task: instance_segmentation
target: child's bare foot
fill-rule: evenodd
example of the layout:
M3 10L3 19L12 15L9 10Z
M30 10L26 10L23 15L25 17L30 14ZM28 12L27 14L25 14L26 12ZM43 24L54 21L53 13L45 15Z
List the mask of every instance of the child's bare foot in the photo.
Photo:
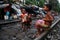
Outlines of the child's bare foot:
M36 37L39 37L41 33L37 32Z
M38 34L37 33L36 38L40 36L40 34Z
M40 32L39 34L38 32L32 36L32 38L36 38L40 36Z

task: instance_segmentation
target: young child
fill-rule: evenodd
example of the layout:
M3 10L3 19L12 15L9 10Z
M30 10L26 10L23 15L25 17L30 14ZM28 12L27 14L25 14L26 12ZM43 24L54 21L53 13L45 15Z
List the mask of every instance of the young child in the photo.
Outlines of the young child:
M27 29L30 29L31 24L32 20L31 18L31 14L28 14L27 19Z
M43 31L44 30L48 29L50 25L51 25L53 20L53 16L51 14L51 5L50 4L46 4L45 6L44 4L44 9L47 13L43 19L41 20L37 20L36 24L35 24L37 31L36 37L37 36L39 36ZM46 29L43 29L44 28Z
M25 28L27 21L26 16L27 18L27 14L25 10L26 9L23 9L21 10L22 14L20 15L22 23L22 29L23 31L26 30L26 26Z

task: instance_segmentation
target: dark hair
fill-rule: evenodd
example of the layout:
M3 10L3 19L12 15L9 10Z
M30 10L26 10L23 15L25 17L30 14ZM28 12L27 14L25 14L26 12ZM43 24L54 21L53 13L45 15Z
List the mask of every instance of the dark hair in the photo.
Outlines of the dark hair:
M52 8L52 5L50 4L45 4L45 6L49 8L49 12Z

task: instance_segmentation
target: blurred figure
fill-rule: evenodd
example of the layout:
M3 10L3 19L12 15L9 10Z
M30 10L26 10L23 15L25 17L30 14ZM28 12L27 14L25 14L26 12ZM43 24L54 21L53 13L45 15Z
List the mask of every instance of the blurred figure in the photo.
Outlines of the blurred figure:
M27 14L25 10L25 9L22 8L21 10L22 14L20 15L22 23L22 30L25 31L26 30L26 26L25 28L27 21Z
M43 9L47 12L45 16L42 20L37 20L36 24L35 24L37 31L36 37L37 36L39 36L43 31L48 30L48 29L52 23L53 19L53 16L51 14L51 8L52 8L50 4L45 4Z
M27 18L27 22L26 26L27 24L27 29L30 29L31 23L32 21L31 14L28 14Z
M5 16L4 14L4 19L7 20L9 19L10 12L8 11L7 11Z
M5 16L4 14L4 19L7 20L11 17L10 16L11 12L10 14L11 8L11 4L8 4L10 5L4 8Z

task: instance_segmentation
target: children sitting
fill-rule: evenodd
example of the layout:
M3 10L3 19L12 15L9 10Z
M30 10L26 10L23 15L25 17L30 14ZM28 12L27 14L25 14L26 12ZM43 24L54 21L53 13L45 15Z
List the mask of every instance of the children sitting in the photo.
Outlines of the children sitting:
M53 16L51 14L51 5L49 4L45 4L44 7L44 9L47 13L43 19L41 20L37 20L36 24L35 24L37 31L36 37L37 36L39 36L43 31L43 30L47 30L52 23L53 19ZM44 28L45 29L43 29L43 28Z

